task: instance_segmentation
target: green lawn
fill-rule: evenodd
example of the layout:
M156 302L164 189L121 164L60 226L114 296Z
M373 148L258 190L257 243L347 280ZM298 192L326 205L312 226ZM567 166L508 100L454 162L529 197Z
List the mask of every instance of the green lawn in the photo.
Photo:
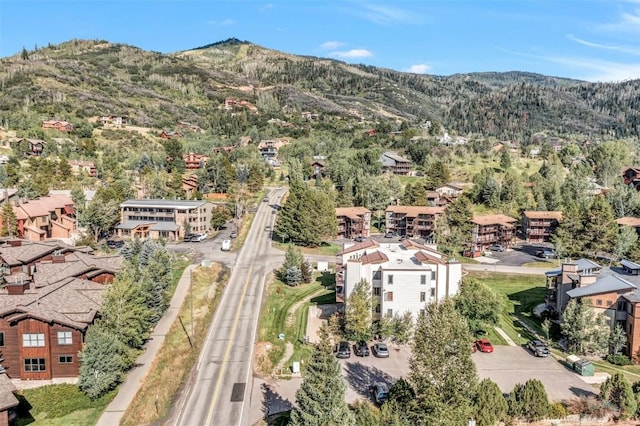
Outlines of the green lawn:
M545 292L545 279L539 276L474 273L469 275L506 297L506 308L500 319L499 327L503 329L515 343L522 344L534 337L526 328L521 325L518 319L524 321L539 334L543 334L539 320L533 314L533 308L537 305L544 302Z
M323 243L319 247L311 248L310 247L296 246L303 254L318 255L336 255L342 251L343 249L342 245L334 243ZM273 241L273 247L282 251L286 252L289 245L288 243L284 243Z

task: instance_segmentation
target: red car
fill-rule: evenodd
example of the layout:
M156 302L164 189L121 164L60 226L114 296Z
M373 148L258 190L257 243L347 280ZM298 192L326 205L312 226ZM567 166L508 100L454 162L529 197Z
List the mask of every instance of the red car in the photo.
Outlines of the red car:
M477 348L480 352L491 353L493 352L493 347L491 343L486 339L480 339L476 340L476 346Z

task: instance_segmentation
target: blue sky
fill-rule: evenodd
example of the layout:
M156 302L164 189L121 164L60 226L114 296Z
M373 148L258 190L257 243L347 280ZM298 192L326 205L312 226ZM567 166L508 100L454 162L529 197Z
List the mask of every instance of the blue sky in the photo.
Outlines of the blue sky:
M351 63L361 63L403 71L441 75L472 72L517 70L592 81L615 81L640 78L640 0L442 0L384 1L343 0L339 1L297 0L248 1L238 0L131 0L127 1L83 0L67 1L41 0L0 0L0 57L16 54L23 48L59 43L73 38L109 40L165 53L189 49L233 37L287 53L335 58Z

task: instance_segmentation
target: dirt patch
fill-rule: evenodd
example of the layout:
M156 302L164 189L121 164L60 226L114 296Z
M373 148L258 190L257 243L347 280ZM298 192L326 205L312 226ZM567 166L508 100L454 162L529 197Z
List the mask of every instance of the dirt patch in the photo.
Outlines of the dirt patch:
M258 342L255 344L252 363L254 367L254 375L261 378L266 379L269 377L263 373L266 371L272 371L273 367L272 363L269 358L269 352L273 347L270 342Z

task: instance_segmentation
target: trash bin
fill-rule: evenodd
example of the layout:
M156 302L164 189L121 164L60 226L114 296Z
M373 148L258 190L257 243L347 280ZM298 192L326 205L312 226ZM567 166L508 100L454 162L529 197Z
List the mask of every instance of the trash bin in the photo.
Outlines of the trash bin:
M578 356L574 355L570 355L566 357L566 362L571 369L574 370L575 370L575 362L580 360L580 358Z
M594 376L595 369L591 361L585 359L581 359L577 361L576 361L574 365L574 368L577 373L583 376Z

